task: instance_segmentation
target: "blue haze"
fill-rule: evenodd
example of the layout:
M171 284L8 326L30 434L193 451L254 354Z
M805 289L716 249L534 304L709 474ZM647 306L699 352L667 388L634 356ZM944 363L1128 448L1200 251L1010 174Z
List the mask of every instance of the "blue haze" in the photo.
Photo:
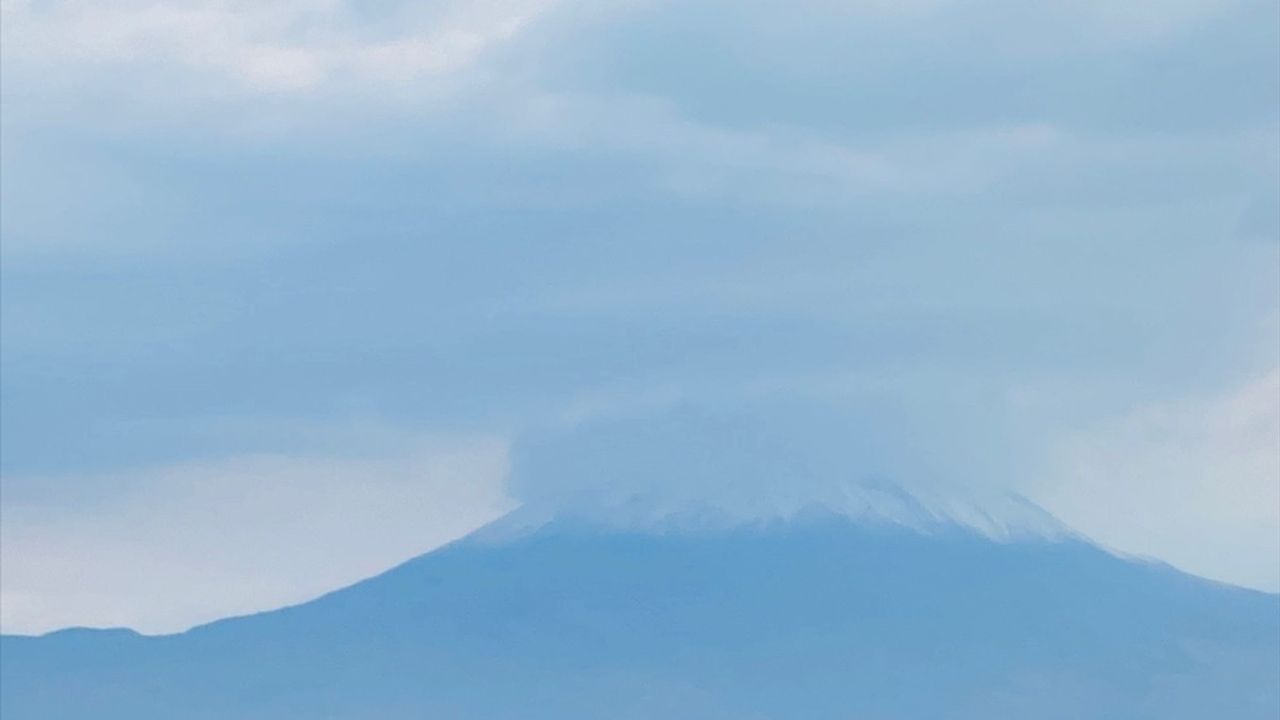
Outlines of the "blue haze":
M376 578L302 606L203 626L177 636L141 637L126 631L69 630L38 638L4 637L2 710L7 718L96 718L103 720L166 718L462 718L847 718L1125 717L1167 720L1225 715L1242 720L1273 718L1280 706L1280 601L1274 596L1209 584L1164 568L1126 563L1080 542L996 544L959 531L932 537L860 528L841 519L819 517L786 527L766 526L708 535L605 534L579 526L552 526L508 544L465 542L434 552Z
M169 464L267 453L327 458L366 451L343 430L365 422L406 436L497 435L514 448L509 493L525 507L491 528L308 603L149 638L121 628L0 637L0 713L8 720L471 718L1275 718L1280 711L1280 599L1102 550L1020 496L1055 472L1066 440L1142 409L1218 397L1280 367L1280 5L1269 0L1083 3L728 3L552 3L460 65L403 80L337 72L299 87L263 87L215 62L211 67L153 38L99 58L100 42L38 43L75 5L31 2L5 18L0 184L0 460L6 503L64 502L73 518L95 493L129 498L129 474ZM333 37L358 49L401 39L429 47L437 29L412 2L337 7ZM327 36L323 8L282 27L251 27L252 50L302 48ZM1163 477L1141 477L1155 513L1199 507ZM1221 490L1225 527L1256 519L1248 495ZM252 23L248 6L214 3L239 26ZM1215 547L1216 538L1174 534L1173 541ZM237 508L227 508L226 542L236 540Z

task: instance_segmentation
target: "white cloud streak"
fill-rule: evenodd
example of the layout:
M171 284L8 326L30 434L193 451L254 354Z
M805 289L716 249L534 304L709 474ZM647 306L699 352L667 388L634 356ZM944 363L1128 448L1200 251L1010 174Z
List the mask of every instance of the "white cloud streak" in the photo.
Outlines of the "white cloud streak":
M27 64L82 68L165 69L174 66L195 74L206 73L229 80L250 93L294 93L312 91L339 80L397 85L455 71L470 65L490 46L513 37L547 5L539 0L500 0L495 2L434 4L430 12L400 7L389 27L373 28L356 20L354 6L332 0L290 0L263 3L222 0L171 3L131 2L105 4L72 0L38 8L26 0L14 0L4 4L6 57Z

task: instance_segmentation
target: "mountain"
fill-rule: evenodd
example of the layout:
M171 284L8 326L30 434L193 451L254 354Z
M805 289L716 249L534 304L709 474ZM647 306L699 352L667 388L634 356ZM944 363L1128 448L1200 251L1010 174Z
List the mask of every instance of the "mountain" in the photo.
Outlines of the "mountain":
M618 530L586 522L558 521L524 533L479 533L363 582L296 607L212 623L177 635L148 637L123 630L67 630L43 636L0 638L0 714L7 720L288 719L573 718L893 718L1223 718L1271 720L1280 715L1280 597L1201 581L1161 565L1122 559L1073 537L996 539L955 525L926 532L812 512L792 519L702 530Z

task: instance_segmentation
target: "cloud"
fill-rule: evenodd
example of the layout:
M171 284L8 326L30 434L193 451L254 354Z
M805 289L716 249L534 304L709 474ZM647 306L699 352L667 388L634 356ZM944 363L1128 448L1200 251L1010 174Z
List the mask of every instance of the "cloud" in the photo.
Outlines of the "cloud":
M1143 407L1063 440L1059 453L1061 465L1052 481L1032 491L1032 496L1073 527L1107 545L1134 555L1157 557L1190 572L1218 580L1280 592L1280 368L1222 396Z
M507 511L512 505L505 495L506 449L503 441L482 437L426 437L402 444L397 453L384 450L374 458L330 455L247 455L76 478L6 478L0 536L0 620L6 633L37 633L71 625L132 628L149 633L175 632L211 620L300 602L374 574L464 534Z
M1020 487L1038 454L1081 423L1165 398L1191 395L1277 360L1274 341L1258 350L1259 318L1276 327L1278 125L1277 4L1264 0L1062 4L988 1L738 3L608 2L355 3L332 0L4 3L2 193L3 462L6 478L42 477L74 498L103 477L152 477L146 466L199 471L198 458L327 457L278 420L374 418L411 436L428 429L522 437L563 418L591 424L612 413L660 411L685 400L727 413L760 391L844 404L881 446L859 446L857 468L942 478L983 489ZM348 496L334 483L316 497L317 508ZM253 432L210 430L228 416ZM410 464L402 449L377 450Z
M107 5L73 0L45 3L14 0L5 4L6 56L26 68L115 70L129 73L179 71L218 84L227 82L250 94L285 94L309 92L336 82L397 85L466 68L491 45L509 39L549 4L540 0L514 0L473 3L382 4L379 13L369 18L355 4L325 0L288 0L262 3L219 0L158 3L133 1Z
M838 515L873 524L893 524L931 532L940 527L966 527L995 538L1058 536L1064 529L1047 514L1004 490L970 477L974 469L955 464L949 437L925 432L893 399L864 394L851 403L822 398L804 400L762 396L748 401L723 399L713 405L683 400L662 408L651 405L614 406L611 413L524 437L515 451L509 491L523 504L518 518L567 518L611 527L711 529L786 520L814 513Z
M282 206L395 216L378 195L389 192L380 178L405 174L404 164L438 168L439 177L411 185L419 198L442 197L452 209L499 202L508 209L532 204L629 205L655 197L686 205L760 205L786 212L845 211L908 224L925 204L937 215L968 211L986 218L1016 218L1052 203L1055 213L1090 212L1118 203L1181 204L1193 197L1234 227L1274 185L1275 76L1253 71L1273 56L1274 4L1233 1L1128 4L1122 12L1094 2L1047 6L1005 2L807 3L785 10L766 4L712 3L695 12L671 2L555 3L539 0L367 5L327 0L90 3L66 0L52 3L8 2L5 6L6 174L28 179L6 187L5 254L50 248L71 255L123 248L134 257L260 242L287 243L309 228L277 227L270 211L201 184L214 174L269 178ZM330 195L313 184L345 176L363 180ZM313 181L278 171L302 158ZM1119 63L1131 70L1120 78L1108 70ZM796 13L821 21L796 23Z

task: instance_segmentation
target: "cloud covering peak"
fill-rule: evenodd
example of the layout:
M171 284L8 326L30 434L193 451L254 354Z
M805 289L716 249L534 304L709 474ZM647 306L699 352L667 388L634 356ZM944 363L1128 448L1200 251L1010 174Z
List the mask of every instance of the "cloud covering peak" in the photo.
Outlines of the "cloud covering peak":
M922 531L962 527L994 537L1059 535L1066 529L1032 504L981 479L962 477L970 468L941 468L930 462L927 440L912 437L891 413L876 413L816 403L770 402L711 409L684 403L661 411L584 423L531 438L516 450L509 490L524 506L512 523L552 519L585 521L607 527L634 529L702 530L794 520L814 513L841 516L870 524L902 526Z

